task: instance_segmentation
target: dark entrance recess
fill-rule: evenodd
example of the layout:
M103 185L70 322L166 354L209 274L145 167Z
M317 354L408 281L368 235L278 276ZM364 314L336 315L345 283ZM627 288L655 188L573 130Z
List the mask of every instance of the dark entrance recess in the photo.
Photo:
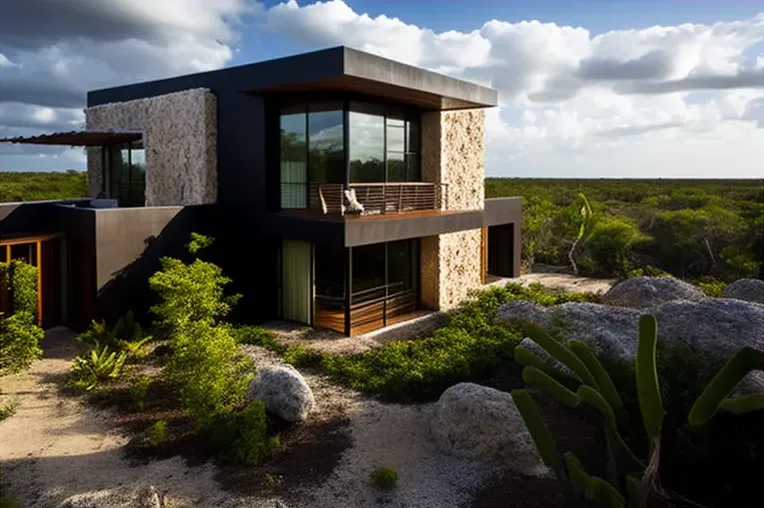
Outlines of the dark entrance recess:
M487 273L491 275L502 277L513 277L514 254L513 250L514 228L514 223L492 226L487 227Z

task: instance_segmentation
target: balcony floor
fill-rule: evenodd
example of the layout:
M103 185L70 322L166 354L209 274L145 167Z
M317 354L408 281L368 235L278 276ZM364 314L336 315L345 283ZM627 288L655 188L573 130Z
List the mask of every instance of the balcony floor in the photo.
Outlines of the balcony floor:
M337 214L323 214L322 210L308 209L289 209L278 212L280 215L316 221L341 222L358 221L386 221L432 217L438 217L462 214L465 211L443 210L417 210L401 212L395 212L383 214L367 214L357 215L347 214L343 215Z

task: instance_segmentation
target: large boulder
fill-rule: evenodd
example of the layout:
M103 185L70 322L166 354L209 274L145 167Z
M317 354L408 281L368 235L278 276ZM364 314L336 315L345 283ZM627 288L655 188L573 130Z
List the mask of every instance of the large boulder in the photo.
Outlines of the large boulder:
M522 300L514 300L506 303L499 307L497 311L497 317L501 320L508 323L515 321L522 321L535 322L541 326L546 326L548 322L547 308L533 302Z
M461 383L451 387L444 392L435 406L431 424L432 434L435 442L442 453L485 462L507 464L517 470L530 474L545 474L547 470L543 464L533 441L520 413L509 394L495 389L471 383Z
M755 303L764 304L764 280L747 278L738 280L726 286L723 295L726 298L731 298Z
M693 285L672 277L654 277L642 276L628 279L617 284L604 295L604 300L607 304L642 309L651 307L667 301L684 300L701 300L707 297L700 289Z
M733 299L712 298L701 301L684 301L666 302L650 310L657 320L659 336L663 339L688 348L705 358L710 364L727 361L745 345L764 351L764 306Z
M315 405L313 394L309 386L301 374L295 369L290 366L279 366L275 367L265 367L258 370L257 374L250 384L248 393L249 400L260 400L264 402L267 411L273 413L290 422L298 422L304 420Z

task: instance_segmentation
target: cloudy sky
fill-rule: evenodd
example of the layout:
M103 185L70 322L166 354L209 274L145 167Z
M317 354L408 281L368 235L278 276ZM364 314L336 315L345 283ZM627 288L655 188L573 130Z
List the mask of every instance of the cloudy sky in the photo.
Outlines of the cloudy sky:
M87 90L252 62L337 45L345 45L490 86L499 91L501 106L487 112L487 173L492 176L579 177L764 177L764 0L559 0L397 0L256 2L251 0L4 0L0 22L0 137L81 128ZM0 170L43 170L84 169L84 156L80 149L26 147L4 144L0 146Z

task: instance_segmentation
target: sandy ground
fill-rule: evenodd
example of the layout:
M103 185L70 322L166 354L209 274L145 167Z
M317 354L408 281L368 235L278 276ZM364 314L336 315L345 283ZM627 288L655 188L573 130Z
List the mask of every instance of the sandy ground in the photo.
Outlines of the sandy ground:
M181 457L144 463L130 462L122 451L129 437L115 433L114 416L110 411L95 410L83 404L80 399L61 393L60 385L68 370L77 345L68 329L54 329L46 337L44 358L35 362L27 373L2 378L3 402L16 397L22 402L16 414L0 424L0 461L3 466L4 487L27 507L93 508L134 507L140 492L150 484L166 494L166 507L275 507L277 500L263 494L245 495L223 488L220 469L210 462L202 466L191 466ZM311 424L340 418L347 422L345 430L350 443L324 480L306 489L296 485L283 500L289 508L330 508L378 506L397 507L420 507L469 506L473 492L497 471L490 467L440 454L430 439L429 422L433 405L405 406L379 403L331 383L322 375L305 374L317 400L317 409L309 418ZM391 492L380 492L370 481L371 472L378 467L392 467L399 475L398 487ZM260 366L281 364L281 360L271 352L255 346L246 346L245 350Z
M2 378L3 403L17 396L21 404L16 414L0 424L0 456L5 490L19 499L23 508L46 507L132 507L140 490L153 483L159 491L168 491L167 506L273 506L273 504L241 503L220 490L214 478L217 469L210 464L200 467L187 467L181 458L153 462L139 467L133 467L123 457L122 448L129 439L112 431L111 412L91 410L78 399L60 393L59 386L68 371L77 346L72 334L68 329L59 328L49 331L44 343L45 353L43 359L36 361L27 372Z
M532 283L539 283L548 288L576 292L606 292L614 285L617 279L603 279L587 277L582 277L571 274L561 273L529 273L513 279L497 278L491 281L488 285L500 285L510 282L518 282L524 285L528 285Z

